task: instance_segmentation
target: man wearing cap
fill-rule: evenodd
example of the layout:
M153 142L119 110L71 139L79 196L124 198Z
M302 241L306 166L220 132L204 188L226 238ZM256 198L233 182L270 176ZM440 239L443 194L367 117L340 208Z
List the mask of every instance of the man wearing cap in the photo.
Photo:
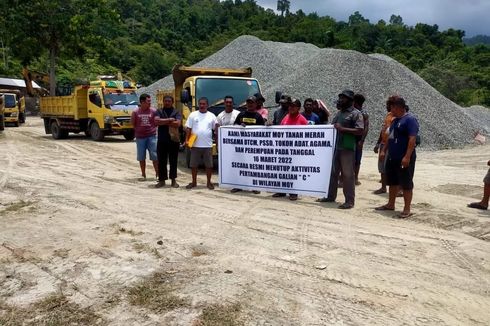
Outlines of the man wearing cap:
M265 121L261 115L257 111L257 101L255 96L250 96L246 101L247 110L240 113L237 117L234 124L243 126L260 125L265 125ZM238 188L233 188L230 192L235 193L243 190ZM257 194L261 192L253 190L252 193Z
M275 125L280 125L283 118L288 114L289 110L289 104L291 101L291 97L287 95L283 94L279 100L280 108L275 111L273 116L273 120L272 124Z
M301 113L300 115L301 104L300 100L296 99L292 99L289 108L289 113L285 116L281 122L281 125L307 125L308 121ZM298 196L297 194L290 194L289 199L293 201L297 200ZM284 197L287 195L284 193L275 193L272 197Z
M247 110L239 113L234 123L236 125L240 125L244 126L251 125L265 125L265 121L261 115L257 111L257 101L255 96L250 96L246 101Z
M350 209L354 207L355 199L355 175L354 171L356 140L356 136L362 136L364 128L363 119L361 112L353 107L354 92L350 90L345 90L338 95L338 106L339 110L332 122L337 132L337 139L329 188L328 197L319 199L320 202L335 202L337 195L338 181L340 173L342 172L343 184L343 191L345 198L345 202L338 207L341 209Z
M397 216L400 218L406 218L412 215L410 210L413 193L413 179L415 167L416 155L415 147L417 135L419 131L419 126L418 122L414 116L407 112L407 108L404 98L397 96L392 96L389 103L394 119L389 129L389 136L387 146L384 147L380 155L383 159L387 154L386 167L387 184L389 187L389 200L387 204L376 208L376 210L391 211L395 210L395 201L400 187L403 191L404 205L403 211Z
M267 123L269 113L268 111L263 105L265 101L265 98L263 97L261 93L256 93L254 95L256 99L257 114L258 112Z

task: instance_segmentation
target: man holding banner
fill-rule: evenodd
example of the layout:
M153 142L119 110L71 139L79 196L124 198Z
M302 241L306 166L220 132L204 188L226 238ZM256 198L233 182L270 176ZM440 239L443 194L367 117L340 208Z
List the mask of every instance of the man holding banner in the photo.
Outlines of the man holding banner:
M289 107L288 114L281 120L281 125L308 125L308 120L304 116L300 114L301 104L300 100L296 99L292 99L291 104L290 102ZM297 194L290 194L289 197L290 200L293 201L297 200L298 196ZM284 197L287 195L284 193L275 193L272 197Z
M338 180L340 174L342 171L343 185L343 191L345 198L345 202L338 207L341 209L350 209L354 207L355 199L355 176L354 169L356 142L356 136L362 136L364 129L363 118L361 112L353 107L354 92L350 90L345 90L338 95L338 105L339 111L332 121L333 124L338 133L336 150L334 155L334 159L328 194L328 197L318 200L321 202L335 202L337 196Z

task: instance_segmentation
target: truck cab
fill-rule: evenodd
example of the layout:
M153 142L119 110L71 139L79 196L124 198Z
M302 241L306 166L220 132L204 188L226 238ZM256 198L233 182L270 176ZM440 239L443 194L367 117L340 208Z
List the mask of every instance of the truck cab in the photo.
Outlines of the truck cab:
M138 107L139 99L136 93L136 88L133 83L127 81L109 80L100 80L91 82L87 94L88 98L87 105L88 112L87 116L90 120L87 131L95 140L102 140L104 134L122 134L126 139L130 140L134 139L134 130L131 121L131 114Z
M25 122L25 102L24 98L18 90L0 90L0 95L4 95L4 123L11 123L15 126L18 127L20 124Z

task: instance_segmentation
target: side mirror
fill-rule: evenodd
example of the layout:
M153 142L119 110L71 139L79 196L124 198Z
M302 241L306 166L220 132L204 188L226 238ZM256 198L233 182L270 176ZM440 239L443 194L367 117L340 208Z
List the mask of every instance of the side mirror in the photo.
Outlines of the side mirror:
M186 104L191 101L191 97L188 90L187 89L183 89L181 92L181 102L185 104Z
M275 103L278 104L279 104L280 98L281 100L282 92L280 91L276 91L275 96Z

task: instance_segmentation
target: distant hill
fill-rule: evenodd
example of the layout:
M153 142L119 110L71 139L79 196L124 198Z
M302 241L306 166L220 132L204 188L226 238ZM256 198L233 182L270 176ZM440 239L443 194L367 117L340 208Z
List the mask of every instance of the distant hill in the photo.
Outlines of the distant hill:
M466 45L486 44L489 44L490 46L490 36L486 35L476 35L476 36L469 38L464 38L463 41Z

